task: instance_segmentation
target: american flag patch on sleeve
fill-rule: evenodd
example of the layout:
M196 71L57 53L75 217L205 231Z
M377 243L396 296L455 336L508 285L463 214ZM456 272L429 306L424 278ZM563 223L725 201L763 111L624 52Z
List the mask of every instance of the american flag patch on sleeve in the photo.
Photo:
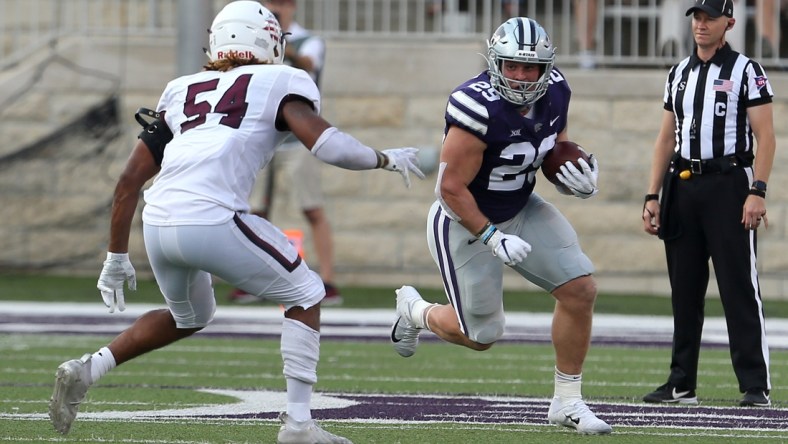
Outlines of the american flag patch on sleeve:
M716 91L727 92L732 91L734 83L732 80L716 79L713 82L713 90Z

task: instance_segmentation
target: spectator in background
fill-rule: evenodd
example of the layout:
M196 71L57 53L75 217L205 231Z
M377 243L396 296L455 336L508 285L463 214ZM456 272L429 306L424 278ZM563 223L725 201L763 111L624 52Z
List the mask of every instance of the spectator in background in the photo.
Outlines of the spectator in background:
M525 6L526 0L502 0L502 9L505 17L513 17L524 16L526 15Z
M323 306L342 305L342 297L335 282L334 269L334 249L332 229L324 206L325 200L322 192L321 173L321 163L293 137L289 137L276 152L272 171L264 170L261 175L283 170L289 178L288 190L300 207L310 227L312 241L319 266L319 272L325 286L326 296L322 303ZM295 21L296 0L267 0L262 3L277 17L286 36L285 64L305 70L320 88L321 73L325 62L326 49L324 40L312 34ZM259 186L254 189L251 198L251 203L254 213L269 218L271 209L263 206L268 204L263 197L264 187ZM229 296L231 301L242 303L258 301L260 299L236 288ZM273 180L266 186L273 186Z
M442 32L453 33L465 33L473 31L474 21L471 12L471 0L431 0L427 6L427 15L434 17L440 17L441 22L440 24Z
M576 33L578 65L581 69L594 69L596 66L596 36L598 9L596 0L573 0L572 4L574 28ZM502 0L503 13L507 17L514 17L526 15L526 0Z
M788 0L757 0L756 25L761 38L761 57L766 58L779 57L779 51L781 35L780 30L780 22L782 18L788 11Z
M595 55L596 45L597 5L596 0L574 0L574 21L577 34L578 52L579 61L578 66L582 69L594 69L596 65Z

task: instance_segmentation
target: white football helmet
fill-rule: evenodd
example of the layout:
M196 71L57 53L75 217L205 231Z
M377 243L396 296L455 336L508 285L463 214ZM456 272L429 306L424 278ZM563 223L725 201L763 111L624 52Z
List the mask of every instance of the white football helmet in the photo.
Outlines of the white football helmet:
M279 22L271 12L256 1L241 0L229 3L217 14L211 26L209 39L210 49L207 54L212 62L226 58L229 54L234 53L243 58L256 58L262 62L272 64L283 64L285 42Z
M546 30L534 20L526 17L516 17L508 20L498 27L488 42L488 69L492 85L504 99L516 105L526 105L533 104L546 93L551 72L555 59L555 49ZM509 83L502 73L502 64L504 60L509 60L540 65L540 78L534 82L516 82L521 86L517 88L510 87Z

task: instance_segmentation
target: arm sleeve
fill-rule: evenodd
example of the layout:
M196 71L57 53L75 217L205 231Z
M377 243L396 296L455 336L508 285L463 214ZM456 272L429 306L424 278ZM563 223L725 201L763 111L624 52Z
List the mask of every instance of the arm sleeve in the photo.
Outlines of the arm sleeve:
M311 150L314 155L322 161L339 167L351 170L366 170L380 168L385 158L383 154L363 144L352 136L340 131L334 127L328 127L320 136Z

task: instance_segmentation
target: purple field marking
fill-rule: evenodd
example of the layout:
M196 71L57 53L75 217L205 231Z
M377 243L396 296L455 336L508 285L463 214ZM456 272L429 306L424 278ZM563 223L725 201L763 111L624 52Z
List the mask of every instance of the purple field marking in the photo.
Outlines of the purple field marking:
M407 395L320 393L316 394L319 399L313 406L312 414L315 419L362 423L441 423L545 426L549 400L540 398L485 396ZM788 421L788 409L764 408L708 407L697 406L687 407L620 403L588 402L596 414L614 427L649 427L656 428L746 431L785 432ZM237 390L226 391L214 389L210 392L245 398L247 403L214 405L167 410L94 412L81 414L82 420L124 421L143 421L159 419L238 420L276 421L279 409L284 408L284 393L247 391L240 395ZM46 414L0 414L1 419L47 419ZM282 405L272 409L272 398Z
M438 422L547 425L546 417L549 404L548 400L529 398L454 396L361 395L329 394L333 397L355 401L355 405L343 408L314 410L313 415L320 420L402 422ZM788 410L780 409L660 406L590 402L590 406L598 416L614 426L641 427L658 427L776 431L785 430L788 423ZM222 415L223 419L276 419L277 413ZM206 414L204 418L215 417Z
M432 396L329 394L337 398L358 402L350 407L321 409L314 411L317 419L352 421L432 422L439 421L466 423L527 424L546 425L548 401L541 399L463 396ZM785 431L788 423L788 409L758 408L689 407L591 402L589 404L600 417L614 426L691 428ZM81 306L66 313L47 308L42 304L42 309L0 310L0 333L116 334L132 323L140 313L128 310L122 314L108 315L105 311L88 310L84 313ZM246 317L220 316L200 335L238 337L279 337L281 315L273 312L259 318L255 315ZM357 323L344 318L323 322L324 338L375 341L387 341L390 324L373 321ZM631 334L625 329L613 330L611 335L595 335L594 343L644 346L669 344L665 332L655 330L653 335ZM549 333L545 329L519 324L507 328L507 342L549 343ZM231 415L197 415L196 417L217 417L274 420L277 413ZM433 340L434 336L424 336L425 340ZM778 331L782 338L786 332Z

